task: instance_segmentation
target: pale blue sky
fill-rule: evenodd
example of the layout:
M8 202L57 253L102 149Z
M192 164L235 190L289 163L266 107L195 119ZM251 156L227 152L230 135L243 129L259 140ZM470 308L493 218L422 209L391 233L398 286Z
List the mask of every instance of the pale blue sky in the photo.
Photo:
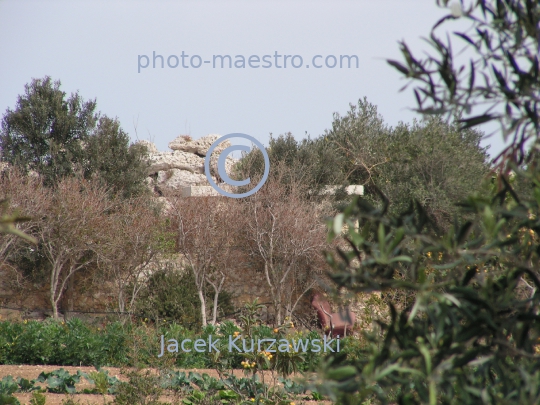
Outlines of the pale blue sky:
M248 133L268 145L269 133L278 134L291 131L299 140L307 133L315 138L331 126L333 112L346 113L350 104L364 97L377 106L387 123L393 126L400 121L411 122L415 114L407 108L415 105L411 91L397 92L404 83L399 74L386 64L385 58L400 59L398 41L404 39L417 51L428 48L419 38L428 35L432 24L446 12L437 8L434 0L263 1L259 0L141 1L30 1L0 0L0 113L4 113L7 107L14 107L17 95L23 93L25 82L48 75L62 81L62 89L68 93L78 90L84 98L97 98L98 109L109 116L118 117L124 129L135 139L135 122L139 139L152 139L160 150L167 150L167 143L180 134L189 134L196 138L211 133L227 134L233 132ZM204 64L198 69L147 68L138 73L138 55L152 55L153 51L162 55L198 54L205 60L212 60L213 54L250 55L280 54L301 55L306 66L314 55L359 55L359 69L320 68L216 69ZM490 153L500 150L500 141L495 137Z

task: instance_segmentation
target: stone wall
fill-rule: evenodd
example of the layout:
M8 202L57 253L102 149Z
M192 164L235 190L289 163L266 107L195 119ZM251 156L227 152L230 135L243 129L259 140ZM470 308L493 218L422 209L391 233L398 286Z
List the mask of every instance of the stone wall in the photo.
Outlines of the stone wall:
M44 319L52 316L52 310L49 298L49 284L38 284L27 281L18 285L12 282L13 278L13 272L6 270L0 270L0 319ZM82 275L76 273L73 285L76 286L73 292L73 312L106 312L111 310L115 304L114 286L110 283L101 283L98 288L90 284ZM60 312L64 312L68 307L68 294L64 294L59 306Z

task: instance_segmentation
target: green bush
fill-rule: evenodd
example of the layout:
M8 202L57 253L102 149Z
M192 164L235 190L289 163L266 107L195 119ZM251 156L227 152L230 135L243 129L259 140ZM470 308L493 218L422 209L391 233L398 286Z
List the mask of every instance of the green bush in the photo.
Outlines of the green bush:
M62 83L47 76L41 79L34 79L26 85L24 94L18 96L14 110L9 108L3 116L0 125L0 149L3 153L0 159L17 167L25 172L34 171L40 175L46 185L56 185L64 177L82 173L86 179L96 177L115 192L127 197L148 192L145 183L147 163L145 157L148 151L142 145L130 144L129 136L121 127L117 119L112 119L100 113L95 114L96 100L84 101L77 91L68 97L60 88Z
M138 366L142 367L172 365L183 368L216 368L219 361L224 369L241 368L241 364L245 357L242 353L228 352L228 336L242 330L232 322L227 320L219 326L209 325L200 332L196 332L174 322L170 323L164 321L159 324L143 322L139 324L114 322L98 326L90 324L75 318L66 322L42 321L0 322L0 364L40 364L66 366ZM209 335L219 339L221 345L219 359L215 358L214 353L192 351L188 352L166 353L162 358L158 358L162 334L166 340L175 339L179 342L185 339L201 339L208 340ZM321 359L321 353L302 353L303 361L298 363L298 371L314 370ZM250 338L259 339L279 337L270 327L261 324L250 327ZM317 332L302 333L293 330L284 337L291 338L314 339L319 337Z
M360 198L334 219L330 232L333 236L341 234L343 223L349 226L343 235L350 245L349 249L327 257L335 272L331 275L339 290L353 293L371 291L400 291L414 298L406 306L389 300L391 318L387 321L379 320L380 332L369 335L366 350L356 359L335 358L334 363L326 373L323 392L331 393L347 403L376 398L381 404L393 401L405 404L531 404L540 402L540 363L538 359L540 336L540 283L538 270L540 263L540 174L532 164L526 171L516 170L515 182L524 178L532 180L532 191L518 195L505 177L500 177L504 188L492 197L472 196L461 205L472 215L473 221L457 223L442 238L428 230L426 213L420 204L412 205L408 211L396 216L389 214L385 207L375 207ZM348 397L355 392L359 397Z
M76 392L75 384L79 383L81 377L86 375L85 373L81 373L79 369L76 373L72 375L67 371L62 368L51 372L42 372L35 381L40 382L47 382L47 391L54 393L58 393L75 394Z
M499 121L501 137L508 143L496 161L498 171L493 194L470 192L459 205L466 216L457 216L443 232L436 234L430 231L428 202L416 199L400 212L392 210L383 192L378 193L382 201L377 207L362 199L357 199L334 218L330 228L331 236L344 237L346 244L337 253L327 255L337 292L353 294L360 292L399 292L413 298L406 302L389 299L390 320L379 320L380 330L370 335L366 355L349 365L337 356L323 374L321 388L344 404L373 403L434 404L540 404L540 272L540 178L538 148L540 142L538 50L540 38L540 6L537 1L484 0L476 2L453 2L452 12L435 22L428 41L433 51L420 58L414 57L405 42L400 43L404 62L387 61L404 75L414 87L418 111L426 115L441 114L460 117L461 131L492 121ZM458 20L464 31L449 35L447 26ZM438 5L446 7L449 1L437 1ZM457 41L465 46L453 47Z
M30 405L45 405L46 403L46 397L44 394L37 392L33 392L32 397L30 401Z
M129 382L123 382L119 384L114 403L120 405L148 405L159 404L159 398L163 392L160 376L155 375L151 371L148 370L144 371L136 371L128 372L127 375Z
M127 352L127 335L120 324L114 323L101 328L89 325L76 318L65 323L61 322L48 321L0 322L0 364L45 364L68 365L121 365L128 363Z
M184 272L175 271L164 269L153 273L140 293L137 306L137 310L143 318L147 318L154 321L165 320L171 322L173 321L191 328L198 328L201 324L200 302L198 297L193 274L188 269ZM219 312L220 316L233 313L234 309L231 299L231 294L224 291L220 293L218 304ZM207 289L207 302L210 306L213 301L213 290Z

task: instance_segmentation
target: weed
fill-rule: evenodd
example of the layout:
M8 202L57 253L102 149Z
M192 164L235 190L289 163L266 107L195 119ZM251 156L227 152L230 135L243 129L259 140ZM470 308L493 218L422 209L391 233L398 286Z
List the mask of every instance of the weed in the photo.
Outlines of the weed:
M120 382L116 377L112 377L108 375L108 371L99 369L98 370L90 373L86 378L89 382L94 384L95 386L94 390L90 391L93 393L96 392L102 395L109 394L116 394L118 386Z
M46 403L46 398L44 394L37 392L33 392L32 397L30 400L30 405L45 405Z
M117 393L114 402L117 405L155 405L159 404L159 398L163 392L163 390L160 377L147 370L144 372L136 370L138 371L123 372L129 378L129 382L121 382L118 387Z
M68 397L63 399L62 401L62 405L81 405L81 402L74 397L73 395L69 395Z

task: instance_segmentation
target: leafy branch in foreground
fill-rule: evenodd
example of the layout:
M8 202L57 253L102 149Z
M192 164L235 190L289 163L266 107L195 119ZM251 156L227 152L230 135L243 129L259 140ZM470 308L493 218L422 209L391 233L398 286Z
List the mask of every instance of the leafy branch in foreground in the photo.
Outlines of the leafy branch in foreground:
M387 203L379 209L359 198L332 221L330 234L335 237L343 233L349 248L327 255L337 290L346 290L352 293L370 291L400 291L411 298L404 306L389 302L391 320L386 323L379 321L380 333L368 336L371 345L353 367L340 367L339 357L328 369L320 392L329 394L347 404L374 397L383 404L396 400L401 404L540 404L540 364L539 360L540 316L539 270L540 264L540 176L520 171L519 177L527 177L533 184L533 193L520 197L503 177L504 188L491 199L472 196L463 205L464 209L474 214L474 219L463 224L456 224L441 237L429 234L425 212L420 204L411 205L408 211L396 216L387 215Z
M464 129L493 121L498 121L505 142L510 139L510 143L497 159L502 166L509 160L520 163L527 155L525 146L529 140L537 140L540 133L540 76L539 61L540 39L540 2L532 0L462 0L453 2L450 13L439 20L433 27L427 43L432 47L433 52L423 59L415 58L405 42L399 44L405 63L393 60L386 61L411 81L404 88L413 82L417 105L416 111L425 114L447 114L449 119L456 113L463 117L461 121ZM453 32L443 40L438 32L451 22L457 23L460 29L467 22L469 28ZM449 0L437 0L437 5L448 6ZM473 56L464 60L461 54Z
M8 234L12 234L16 236L20 237L30 242L35 244L37 243L36 239L20 231L16 226L17 223L27 221L31 219L27 217L20 216L16 213L9 213L9 200L0 200L0 233Z

